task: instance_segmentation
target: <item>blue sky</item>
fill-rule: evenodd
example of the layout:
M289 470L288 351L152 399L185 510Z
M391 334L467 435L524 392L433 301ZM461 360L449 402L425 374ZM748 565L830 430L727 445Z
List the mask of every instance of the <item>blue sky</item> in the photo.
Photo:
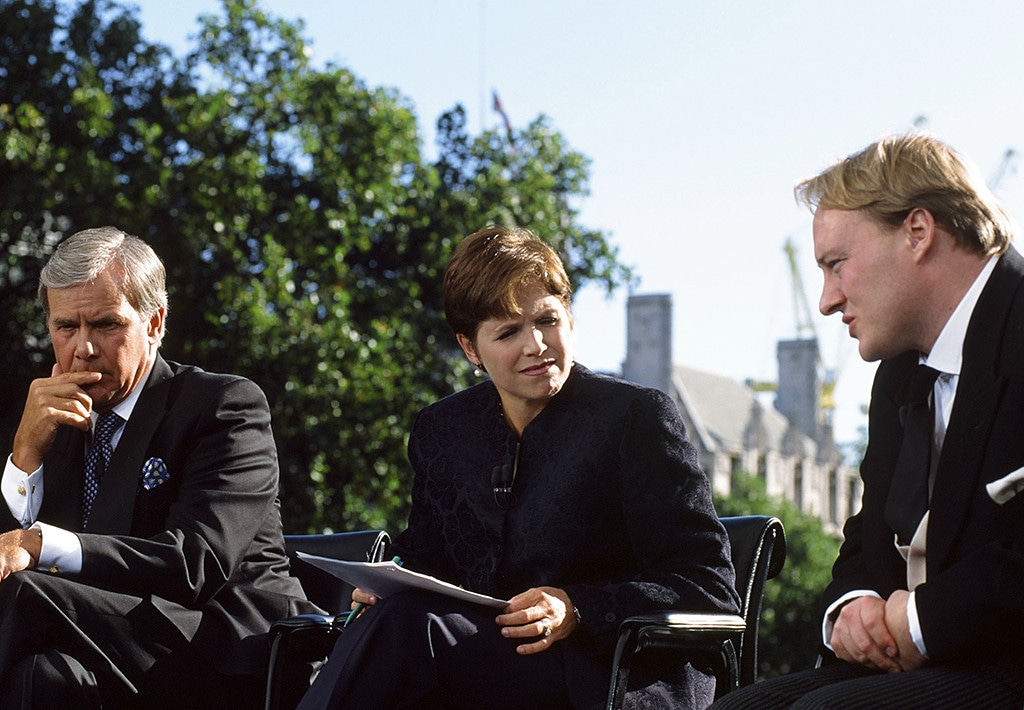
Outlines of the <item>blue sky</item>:
M638 293L671 293L674 305L674 361L736 378L774 379L776 340L795 335L792 281L782 245L791 237L798 246L801 275L815 315L821 280L812 256L811 215L792 201L792 184L888 132L906 130L916 122L972 157L986 177L994 175L1008 149L1024 151L1024 8L1020 0L903 2L899 0L861 0L857 2L662 0L262 0L262 6L281 18L304 18L315 61L343 64L371 86L395 86L416 107L428 155L433 152L433 124L443 111L462 102L474 130L499 124L490 107L490 91L497 90L515 126L546 113L575 149L591 157L591 195L581 205L584 224L605 230L641 278ZM625 292L608 299L594 286L576 295L577 359L593 369L617 370L625 354ZM875 366L862 363L838 319L816 318L826 364L838 370L836 427L839 440L855 439ZM145 36L183 50L201 12L218 12L218 0L138 1ZM1013 162L996 190L1014 216L1024 220L1024 179Z

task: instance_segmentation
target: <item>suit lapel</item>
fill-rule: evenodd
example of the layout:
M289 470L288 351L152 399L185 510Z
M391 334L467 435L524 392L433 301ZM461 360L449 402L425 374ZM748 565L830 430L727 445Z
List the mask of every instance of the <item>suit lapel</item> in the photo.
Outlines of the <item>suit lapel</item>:
M947 555L960 532L960 526L950 522L964 520L980 484L981 464L1005 384L1005 377L998 375L1007 318L1024 273L1024 260L1012 247L998 262L976 305L965 337L962 365L956 396L940 458L931 503L931 510L927 552L929 567L936 568Z
M89 521L89 532L105 534L130 534L132 525L136 495L150 443L156 430L162 421L170 388L172 371L162 357L158 356L151 373L125 427L108 469L103 476Z
M954 407L940 457L932 498L927 551L929 566L933 568L947 555L960 532L959 521L967 520L968 510L974 501L976 490L982 484L980 476L983 457L1004 383L1002 378L961 375ZM961 400L961 393L967 395Z
M60 428L54 442L44 461L44 494L39 515L39 519L69 530L81 530L83 473L84 469L85 432L66 426Z

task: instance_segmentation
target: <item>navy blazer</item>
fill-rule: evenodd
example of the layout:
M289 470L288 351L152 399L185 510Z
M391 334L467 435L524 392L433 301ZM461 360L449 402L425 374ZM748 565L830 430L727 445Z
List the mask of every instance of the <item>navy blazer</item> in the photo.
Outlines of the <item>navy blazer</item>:
M580 612L583 623L564 643L585 655L611 656L620 622L628 616L662 608L733 613L739 608L727 536L713 508L709 484L674 403L660 391L597 374L575 363L563 388L523 431L513 489L516 504L506 511L495 502L492 478L495 467L514 464L516 434L503 420L497 390L489 380L428 406L418 415L410 435L409 454L415 473L409 528L397 538L394 548L408 566L481 593L508 598L535 586L563 587Z
M1024 492L1000 504L992 499L985 486L1024 466L1024 258L1012 247L997 263L971 317L964 345L961 372L932 492L926 547L927 581L916 589L917 608L928 655L935 662L995 663L1008 669L1020 683L1024 672ZM862 510L844 525L844 541L823 601L826 607L851 589L873 589L886 598L896 589L906 589L906 564L893 546L893 532L885 523L884 510L903 432L899 416L910 371L917 363L917 352L908 352L879 364L871 394L868 447L860 469L864 484Z
M274 619L314 611L297 580L288 576L278 497L278 466L266 397L253 382L237 376L208 373L194 367L169 363L158 356L100 485L86 533L82 531L81 495L84 459L84 432L63 426L43 463L45 492L38 520L78 533L83 549L82 571L71 577L95 588L144 597L157 607L216 669L225 673L259 674L265 668L266 638L260 636ZM168 474L143 485L143 470L148 460L160 458ZM5 506L0 506L0 525L8 530L19 526Z

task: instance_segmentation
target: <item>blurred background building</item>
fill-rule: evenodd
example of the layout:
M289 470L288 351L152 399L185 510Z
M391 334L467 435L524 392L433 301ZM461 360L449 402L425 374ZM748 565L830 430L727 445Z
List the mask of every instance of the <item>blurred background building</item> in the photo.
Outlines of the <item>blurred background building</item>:
M829 532L839 534L844 520L860 508L861 483L856 468L846 463L835 442L831 422L832 400L831 379L822 367L817 336L778 341L777 348L778 373L776 382L743 382L676 363L672 349L672 300L669 294L632 295L627 301L627 351L621 374L625 379L656 388L670 395L680 409L690 437L699 450L701 463L717 493L729 496L736 474L743 471L763 479L768 493L791 501L804 512L820 518Z

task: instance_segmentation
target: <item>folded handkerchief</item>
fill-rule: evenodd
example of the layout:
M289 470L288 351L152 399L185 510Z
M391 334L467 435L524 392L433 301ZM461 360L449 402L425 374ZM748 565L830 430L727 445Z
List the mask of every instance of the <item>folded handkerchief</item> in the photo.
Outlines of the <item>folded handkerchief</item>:
M154 457L147 460L142 470L142 483L144 489L150 490L170 479L170 474L166 465L161 458Z
M1004 504L1011 499L1018 493L1024 489L1024 467L1021 467L1007 475L986 485L986 490L993 501L1000 505Z

